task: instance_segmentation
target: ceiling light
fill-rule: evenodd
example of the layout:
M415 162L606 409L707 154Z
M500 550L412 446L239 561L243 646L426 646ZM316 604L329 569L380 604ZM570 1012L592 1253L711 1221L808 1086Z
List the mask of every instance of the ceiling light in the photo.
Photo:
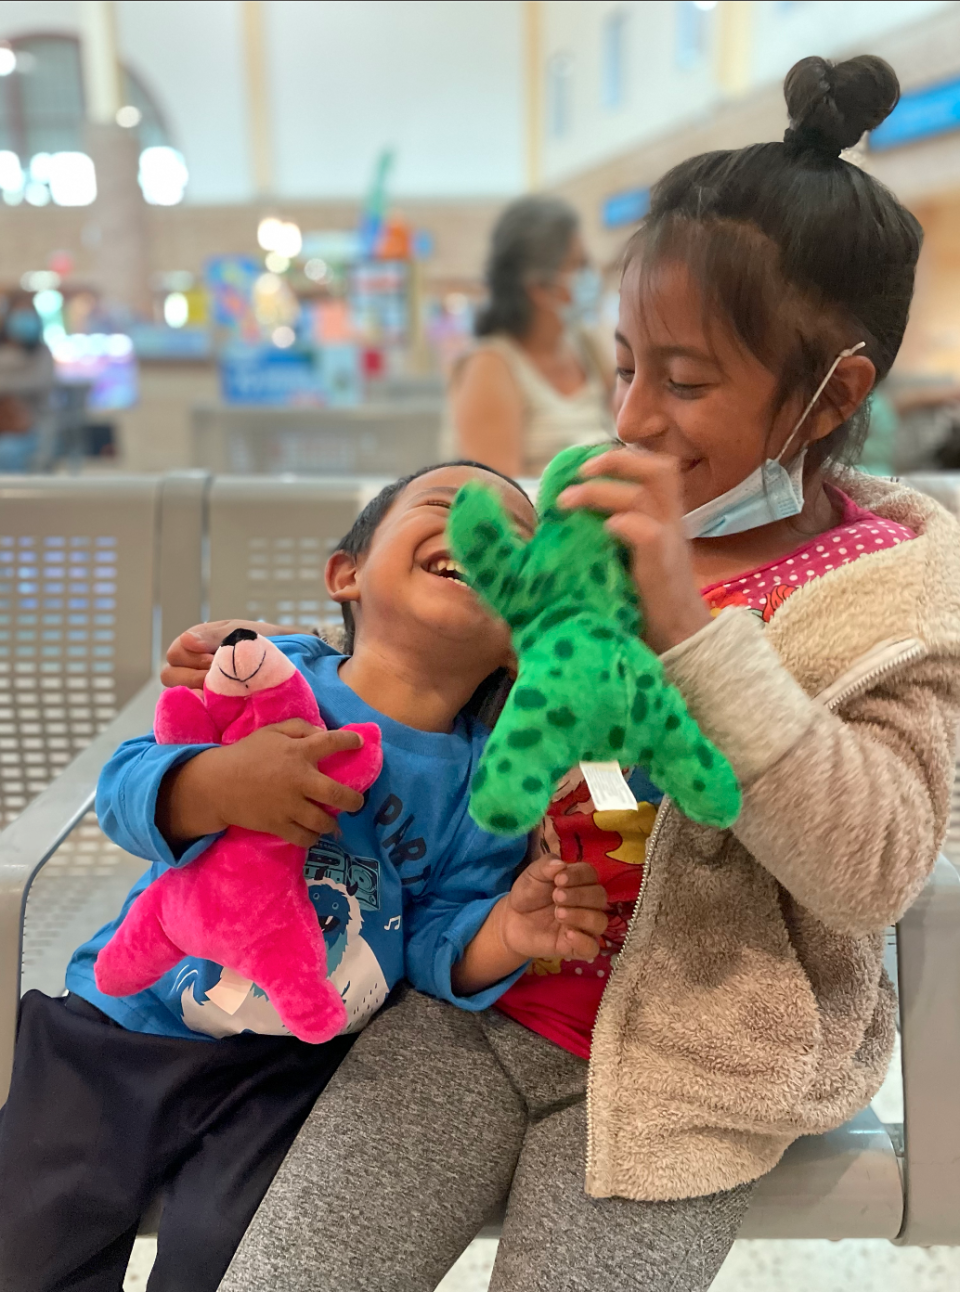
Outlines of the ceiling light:
M142 113L139 108L133 105L124 105L118 109L115 118L117 124L122 127L128 129L134 128L140 124L142 120Z
M50 194L57 205L74 207L89 205L95 201L97 194L96 172L92 159L83 152L64 151L53 154L50 160L49 177Z
M185 160L180 152L168 146L153 146L143 150L140 156L138 179L146 201L152 205L171 206L180 203L183 199L189 175Z
M164 319L167 326L176 329L182 328L187 324L189 317L189 303L187 297L182 292L172 292L165 297L163 308Z
M299 228L294 222L285 222L273 217L266 217L259 223L257 235L259 245L266 251L275 252L289 260L298 255L302 247L302 236Z

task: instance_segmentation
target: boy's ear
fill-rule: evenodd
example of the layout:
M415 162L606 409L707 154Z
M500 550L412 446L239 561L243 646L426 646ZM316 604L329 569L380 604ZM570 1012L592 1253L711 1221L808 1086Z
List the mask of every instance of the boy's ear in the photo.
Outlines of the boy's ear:
M330 599L340 604L359 601L360 595L358 580L358 564L356 558L343 551L336 551L328 559L325 570L325 582Z

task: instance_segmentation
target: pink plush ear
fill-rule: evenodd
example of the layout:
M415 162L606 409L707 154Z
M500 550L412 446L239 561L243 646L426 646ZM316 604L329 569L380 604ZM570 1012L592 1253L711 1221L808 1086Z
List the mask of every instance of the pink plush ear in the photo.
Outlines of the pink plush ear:
M154 734L158 744L220 744L221 736L199 693L184 686L178 686L164 691L159 698L155 711Z
M359 792L365 792L379 776L383 762L380 728L372 722L346 725L342 730L355 731L363 737L364 743L360 749L337 752L322 760L317 768L330 778Z

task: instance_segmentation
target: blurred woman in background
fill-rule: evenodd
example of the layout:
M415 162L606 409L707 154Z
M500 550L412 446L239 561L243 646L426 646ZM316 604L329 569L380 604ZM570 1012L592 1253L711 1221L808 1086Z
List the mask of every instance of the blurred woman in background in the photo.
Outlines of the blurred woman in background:
M537 196L520 199L506 209L495 226L485 277L490 297L476 321L477 344L454 369L442 454L446 458L468 457L515 476L536 476L558 451L571 444L600 442L613 436L613 423L609 404L612 385L582 325L598 303L600 280L588 263L575 210L558 198Z
M55 382L55 369L52 355L43 341L41 320L28 293L16 293L7 301L0 328L0 472L25 471L34 468L41 446L43 425L51 407L51 397Z

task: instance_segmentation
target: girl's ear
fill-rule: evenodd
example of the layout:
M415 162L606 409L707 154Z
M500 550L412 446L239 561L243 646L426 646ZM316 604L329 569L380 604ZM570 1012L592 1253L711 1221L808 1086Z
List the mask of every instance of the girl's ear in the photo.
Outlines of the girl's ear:
M330 599L340 604L360 601L360 592L358 579L359 569L357 559L344 551L336 551L329 557L325 570L325 582Z
M859 408L873 388L876 378L876 370L871 360L859 353L845 357L839 363L824 393L827 398L817 417L811 440L818 440L826 437Z

